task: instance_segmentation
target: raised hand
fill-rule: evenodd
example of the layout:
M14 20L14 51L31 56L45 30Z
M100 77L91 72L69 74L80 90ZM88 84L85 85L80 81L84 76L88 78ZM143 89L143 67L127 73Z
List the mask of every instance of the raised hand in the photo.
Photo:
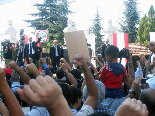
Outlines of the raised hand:
M84 56L81 54L76 54L74 58L73 63L75 63L80 67L82 67L86 65Z
M145 104L141 104L143 103L139 100L127 98L119 107L115 114L115 116L148 116L148 112L147 108Z
M48 107L52 104L56 102L62 94L61 88L58 85L50 76L42 77L43 76L39 76L35 79L37 80L32 79L30 80L29 85L26 85L23 90L19 89L17 91L19 94L22 100L23 100L32 105Z
M36 77L40 75L40 74L36 66L32 63L33 64L28 64L26 67L27 72L30 73L34 74L35 76Z
M149 48L151 52L155 53L155 42L149 42L148 44L148 48Z
M10 68L15 69L18 67L16 62L14 61L13 61L9 62L9 64Z
M60 65L61 69L65 72L68 70L66 65L64 63L60 63Z
M67 61L63 58L61 58L60 61L61 62L65 63Z
M9 112L10 116L23 116L24 114L22 110L21 111L21 107L17 101L13 93L12 92L12 91L8 85L5 79L5 73L4 69L0 68L0 93L1 93L3 97L8 110L9 110ZM2 106L0 106L0 109L2 109Z
M140 87L139 84L143 78L141 76L140 78L140 74L133 82L131 88L133 91L138 92L140 91Z

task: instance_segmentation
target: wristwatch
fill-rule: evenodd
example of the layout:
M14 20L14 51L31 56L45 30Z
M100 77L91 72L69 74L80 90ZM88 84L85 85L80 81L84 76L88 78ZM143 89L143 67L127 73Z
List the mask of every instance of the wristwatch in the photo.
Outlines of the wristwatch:
M136 95L136 92L131 89L127 92L130 94Z

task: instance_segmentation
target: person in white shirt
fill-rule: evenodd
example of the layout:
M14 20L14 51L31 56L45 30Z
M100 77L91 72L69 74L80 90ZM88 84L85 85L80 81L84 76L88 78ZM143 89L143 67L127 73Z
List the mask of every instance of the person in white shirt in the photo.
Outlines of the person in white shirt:
M61 50L60 46L57 45L58 41L56 40L53 41L53 45L54 46L50 47L50 51L49 55L52 61L52 62L54 69L54 73L56 73L58 66L59 68L60 59L62 55L61 54Z

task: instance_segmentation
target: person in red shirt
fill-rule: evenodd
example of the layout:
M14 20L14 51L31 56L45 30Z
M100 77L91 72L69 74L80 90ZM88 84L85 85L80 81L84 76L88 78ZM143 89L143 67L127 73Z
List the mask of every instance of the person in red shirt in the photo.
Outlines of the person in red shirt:
M100 76L100 79L103 83L105 85L106 91L105 97L116 98L125 97L125 94L123 93L122 86L122 81L124 76L125 78L125 74L126 70L124 66L122 64L118 63L117 64L117 59L119 56L119 49L115 46L112 45L108 47L105 51L106 58L108 63L103 69Z

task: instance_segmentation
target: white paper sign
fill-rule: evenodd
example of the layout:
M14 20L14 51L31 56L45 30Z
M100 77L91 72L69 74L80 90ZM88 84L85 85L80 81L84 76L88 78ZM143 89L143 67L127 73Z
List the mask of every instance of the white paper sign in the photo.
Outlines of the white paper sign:
M154 41L155 43L155 32L150 32L150 41Z

